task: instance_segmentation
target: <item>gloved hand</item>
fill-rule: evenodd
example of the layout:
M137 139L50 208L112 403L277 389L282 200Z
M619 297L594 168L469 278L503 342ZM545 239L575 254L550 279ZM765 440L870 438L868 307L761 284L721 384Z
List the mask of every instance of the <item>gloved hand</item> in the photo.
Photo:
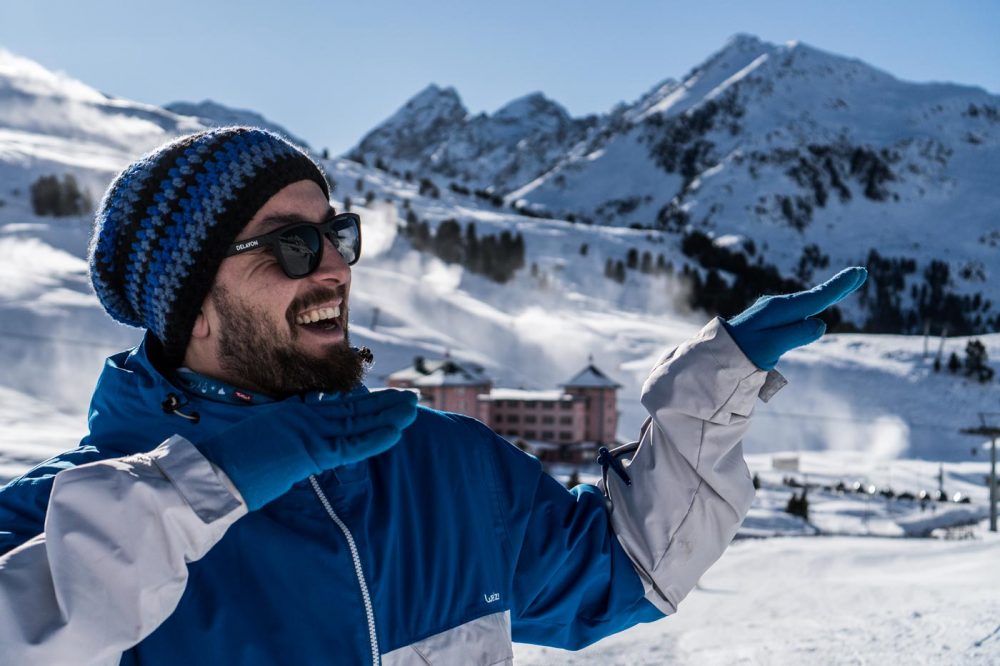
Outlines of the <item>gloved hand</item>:
M832 278L810 290L786 295L762 297L747 310L724 323L737 345L756 366L765 370L772 370L782 354L794 348L808 344L820 338L826 330L825 322L811 317L841 300L862 285L867 277L867 271L861 267L851 267L843 270Z
M375 392L349 395L340 400L309 403L288 400L267 411L249 418L195 445L205 457L224 471L242 495L250 510L258 509L288 491L292 485L312 475L341 465L360 461L383 452L396 444L402 431L415 420L417 397L413 392L388 389Z

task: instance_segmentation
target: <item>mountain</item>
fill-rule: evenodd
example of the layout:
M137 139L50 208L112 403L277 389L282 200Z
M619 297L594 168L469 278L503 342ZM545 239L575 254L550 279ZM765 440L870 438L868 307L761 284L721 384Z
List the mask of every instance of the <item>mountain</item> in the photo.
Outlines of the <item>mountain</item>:
M351 315L353 341L373 348L377 360L369 381L377 387L386 375L410 364L414 356L453 358L483 366L498 386L549 389L584 366L588 357L622 387L619 437L632 438L644 419L636 397L649 369L666 349L695 333L711 312L692 298L697 283L720 296L743 289L735 258L757 236L729 234L690 222L681 230L580 223L542 217L528 209L495 205L472 192L422 187L418 180L437 178L432 172L398 176L374 165L371 153L364 164L348 159L324 160L339 210L350 200L365 224L365 257L354 269ZM23 109L50 109L52 134L0 106L0 160L0 394L7 390L19 419L57 421L40 415L59 411L59 428L39 435L39 449L26 446L11 465L22 469L49 450L74 445L64 437L68 420L85 427L85 405L104 357L135 342L138 331L114 323L103 313L89 285L85 260L91 216L50 217L33 214L26 188L40 173L72 173L99 195L116 169L177 130L204 126L193 118L102 95L79 82L8 54L0 90L20 89ZM749 452L835 450L882 459L966 460L973 441L959 429L978 423L977 412L993 411L1000 392L997 380L982 385L960 374L933 370L936 355L964 357L969 337L926 340L916 336L829 335L819 343L784 357L780 368L793 384L762 410L744 441ZM656 85L634 105L623 105L596 122L559 162L592 145L609 146L645 123L670 103L703 109L684 97L694 74ZM420 137L448 134L449 118L468 118L456 92L431 87L412 107L414 153L421 155ZM497 129L512 117L515 134L531 127L557 127L566 117L540 97L527 97L489 118ZM705 87L740 61L724 52L696 70ZM702 173L699 188L692 183L685 205L693 211L715 177L737 170L732 159L717 174ZM899 203L868 200L850 180L853 211L878 211ZM732 261L721 288L701 262L704 258ZM751 266L787 251L780 236L768 250L760 240ZM1000 369L1000 335L981 336L993 368ZM873 213L860 221L845 218L859 238L885 218ZM130 148L113 131L116 122L143 128ZM839 267L831 260L829 268L813 266L817 279ZM815 233L816 222L796 234ZM764 188L763 178L743 185ZM941 246L957 241L946 238L932 241ZM408 126L399 118L397 136Z
M243 109L234 109L207 99L199 103L186 102L180 101L167 104L164 108L169 111L179 115L196 117L201 124L210 127L219 127L237 125L247 125L265 128L283 136L297 145L309 148L308 142L292 134L282 126L269 120L257 112Z
M492 191L525 212L558 219L647 229L668 233L700 273L695 302L729 315L708 291L736 282L757 293L809 282L815 272L830 266L865 263L873 275L860 307L845 312L844 323L871 332L916 333L928 329L967 334L1000 330L1000 287L996 258L1000 232L995 211L1000 209L1000 98L977 88L948 84L903 82L858 60L830 54L800 43L773 45L747 35L736 35L718 52L678 80L667 79L633 102L594 119L572 120L547 99L537 101L546 128L521 122L534 136L551 135L550 143L522 139L526 131L511 133L507 142L495 140L500 115L441 117L433 132L411 137L407 153L394 130L412 117L409 104L387 122L374 130L349 154L392 167L402 163L445 184L473 182ZM476 166L471 174L457 166L464 159ZM791 282L762 277L762 269ZM497 158L485 147L494 147L507 159ZM510 105L526 110L521 100Z
M442 176L456 183L459 187L504 192L538 176L553 165L596 124L596 118L572 119L562 106L536 92L514 100L492 114L470 115L453 88L441 88L432 84L416 95L395 114L366 135L349 154L352 159L378 162L395 171Z
M232 109L208 100L197 104L177 102L165 108L114 97L98 91L66 74L53 72L33 61L0 48L0 206L8 206L8 212L29 212L28 194L32 184L41 176L74 176L92 206L115 173L136 156L177 136L224 124L251 124L271 129L306 147L306 143L254 111Z
M203 125L193 118L180 116L155 106L111 97L65 74L52 72L35 62L0 48L0 199L0 204L10 212L30 212L27 191L40 176L73 175L92 202L104 191L111 177L133 157L175 136L202 129Z

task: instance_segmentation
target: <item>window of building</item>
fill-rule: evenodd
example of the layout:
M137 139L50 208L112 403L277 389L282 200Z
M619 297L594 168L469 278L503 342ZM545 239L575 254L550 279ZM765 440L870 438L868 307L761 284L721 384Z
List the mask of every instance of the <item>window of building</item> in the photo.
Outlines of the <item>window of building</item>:
M515 414L509 414L507 417L507 422L510 423L517 423L521 420L520 419L519 415Z
M551 441L555 439L555 436L553 431L543 431L542 434L542 439L544 440Z
M526 423L536 423L538 418L534 415L526 415L524 421Z
M560 408L564 410L568 410L572 408L573 402L568 400L564 401L560 401Z
M562 441L568 441L572 440L572 433L567 431L561 431L559 434L559 439Z
M555 407L555 403L551 401L545 401L541 403L542 408L547 409L554 409Z
M537 405L536 401L524 401L524 406L529 408L533 408L537 407Z
M554 416L550 416L546 415L547 416L542 416L541 421L542 424L554 424L555 420Z
M559 419L559 423L562 425L572 425L572 420L573 420L571 416L561 416Z
M537 432L533 430L528 430L526 431L525 432L525 437L529 439L537 439Z

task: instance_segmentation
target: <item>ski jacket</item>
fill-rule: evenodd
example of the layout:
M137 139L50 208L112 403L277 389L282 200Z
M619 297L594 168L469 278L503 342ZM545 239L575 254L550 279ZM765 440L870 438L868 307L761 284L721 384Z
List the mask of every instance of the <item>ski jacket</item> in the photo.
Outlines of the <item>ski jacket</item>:
M643 388L642 402L651 415L638 446L622 466L630 480L612 473L598 487L586 485L567 491L528 456L473 419L423 408L396 446L381 455L310 478L261 509L250 513L230 481L190 443L270 406L238 406L187 395L186 412L198 411L197 424L163 408L167 395L181 392L150 363L145 344L109 358L89 408L90 433L78 448L47 461L0 490L0 616L0 663L5 664L436 664L511 664L512 640L575 649L633 625L669 614L731 541L754 494L739 442L758 396L768 398L784 380L753 367L716 319L692 340L661 358Z

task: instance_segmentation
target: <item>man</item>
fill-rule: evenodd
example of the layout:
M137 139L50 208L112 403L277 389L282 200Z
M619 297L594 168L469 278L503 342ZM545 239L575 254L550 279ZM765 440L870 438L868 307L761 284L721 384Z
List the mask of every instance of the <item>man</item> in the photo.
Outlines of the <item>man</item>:
M42 464L1 490L0 494L0 662L7 664L508 664L512 639L576 649L634 624L668 615L730 542L749 507L754 492L739 443L758 395L766 400L784 381L771 370L782 352L820 337L823 323L810 317L859 286L864 269L851 269L811 292L763 300L731 322L713 321L697 337L661 358L644 387L642 401L650 414L637 447L602 454L606 480L568 492L540 470L539 464L470 418L419 408L408 391L368 391L361 383L365 358L348 344L351 265L361 256L358 217L332 211L325 175L304 153L272 133L252 128L223 128L181 138L132 163L112 183L97 215L90 261L94 290L112 318L147 330L140 346L109 358L90 405L89 433L78 448Z

